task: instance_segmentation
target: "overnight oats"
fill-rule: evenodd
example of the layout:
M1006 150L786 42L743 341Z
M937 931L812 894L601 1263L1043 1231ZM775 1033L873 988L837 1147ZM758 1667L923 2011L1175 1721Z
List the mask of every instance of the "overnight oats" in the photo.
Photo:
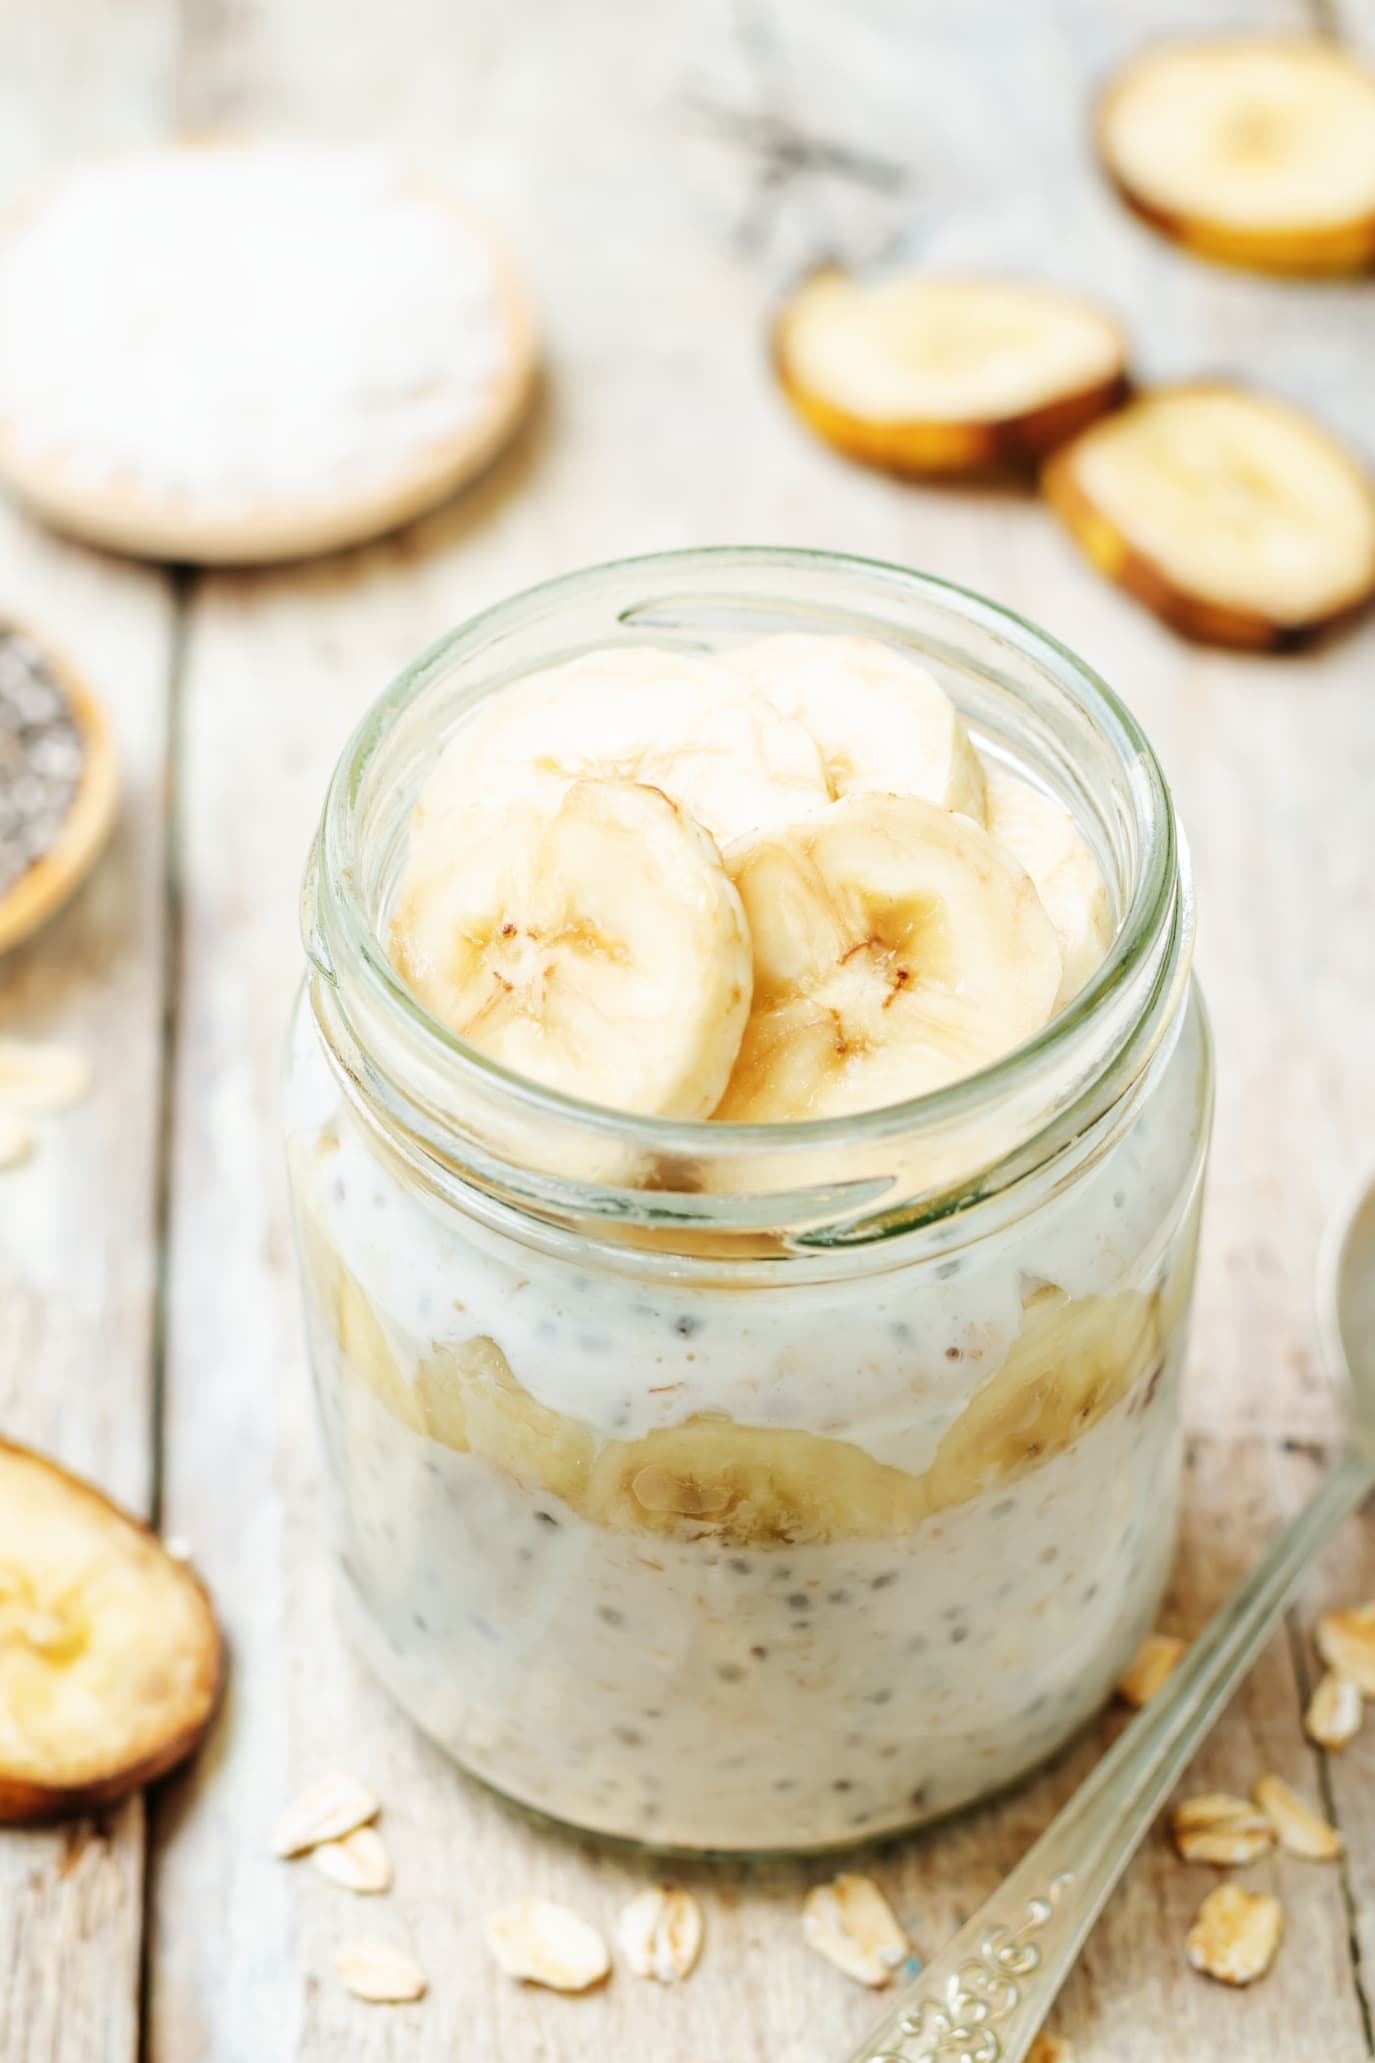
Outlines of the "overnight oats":
M1048 1755L1101 1704L1155 1616L1173 1548L1181 1370L1210 1107L1208 1038L1189 972L1193 912L1167 789L1145 739L1107 689L1052 641L979 599L903 571L801 552L672 554L574 576L488 612L431 651L370 712L335 773L306 887L310 971L292 1033L287 1129L309 1324L349 1621L380 1675L424 1728L470 1771L523 1804L595 1832L688 1851L776 1851L854 1841L926 1820L1009 1781Z

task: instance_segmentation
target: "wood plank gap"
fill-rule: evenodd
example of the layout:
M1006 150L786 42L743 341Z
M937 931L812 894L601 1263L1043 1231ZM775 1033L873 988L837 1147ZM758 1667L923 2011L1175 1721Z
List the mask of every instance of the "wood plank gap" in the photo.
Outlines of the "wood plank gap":
M183 706L192 612L198 577L191 568L169 568L171 617L166 686L166 745L164 795L162 1010L160 1033L160 1077L155 1131L154 1220L157 1256L153 1298L150 1386L149 1524L161 1531L164 1474L169 1282L168 1258L174 1175L183 955L183 853L182 782ZM149 2063L157 1844L154 1838L159 1797L155 1791L147 1797L140 1889L140 1929L138 1979L138 2063Z

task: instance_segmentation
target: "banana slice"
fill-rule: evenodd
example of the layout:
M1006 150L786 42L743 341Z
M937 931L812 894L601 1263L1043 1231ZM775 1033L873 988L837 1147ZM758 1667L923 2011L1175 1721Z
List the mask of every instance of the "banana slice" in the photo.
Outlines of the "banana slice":
M1009 280L902 273L868 282L831 267L807 279L780 312L774 331L775 365L785 392L799 414L821 436L852 458L904 474L959 472L1040 455L1117 403L1125 390L1125 342L1117 323L1092 304L1048 287Z
M116 815L118 782L113 738L100 706L64 657L24 628L0 620L0 954L31 934L77 890L99 855Z
M995 766L985 768L985 826L991 838L1009 852L1030 877L1059 940L1063 965L1058 1004L1066 1003L1081 990L1105 957L1113 932L1112 909L1099 865L1068 810L1030 783Z
M1151 225L1200 254L1265 270L1318 274L1355 271L1375 263L1375 75L1329 40L1243 38L1163 45L1133 60L1102 97L1097 118L1098 149L1107 172L1128 204Z
M909 792L982 821L984 797L983 769L954 704L928 672L877 639L837 635L782 634L758 640L731 653L732 670L762 694L785 719L802 724L817 744L832 799L863 792Z
M754 948L754 1005L718 1119L761 1123L825 1117L895 1104L974 1072L1037 1031L1051 1016L1061 981L1061 950L1030 880L1018 864L969 819L913 797L857 794L779 831L759 833L728 848L725 862L741 894Z
M426 785L418 806L418 817L466 815L474 798L546 797L580 778L617 779L659 788L721 842L763 825L784 822L830 799L819 755L811 736L711 658L650 647L627 647L588 654L508 686L456 733Z
M1212 642L1259 650L1292 643L1353 613L1375 592L1375 489L1357 464L1311 418L1269 397L1219 383L1178 387L1143 396L1054 455L1043 472L1043 489L1050 504L1098 568L1186 635Z
M391 930L392 959L419 996L446 1024L517 1073L588 1101L638 1114L708 1116L725 1088L748 1014L751 991L750 949L741 903L708 833L658 790L624 780L577 780L559 796L469 812L414 844Z
M1017 1479L1066 1450L1161 1365L1163 1347L1156 1299L1142 1291L1126 1290L1107 1298L1068 1299L1063 1291L1047 1284L1033 1292L1026 1306L1023 1328L1002 1367L979 1388L942 1438L926 1478L928 1510L940 1513Z
M222 1642L208 1598L188 1566L171 1558L154 1535L95 1490L35 1453L0 1441L0 1824L26 1821L103 1806L165 1773L196 1749L213 1715L223 1673Z

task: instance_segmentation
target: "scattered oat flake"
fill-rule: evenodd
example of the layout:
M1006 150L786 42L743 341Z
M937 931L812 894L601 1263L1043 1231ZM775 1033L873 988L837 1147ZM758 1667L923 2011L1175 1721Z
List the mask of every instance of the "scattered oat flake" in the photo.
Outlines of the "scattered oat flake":
M1236 1884L1224 1884L1211 1891L1202 1904L1187 1938L1187 1956L1192 1967L1226 1984L1246 1986L1265 1974L1273 1963L1283 1931L1283 1910L1278 1900L1270 1895L1249 1893Z
M618 1937L633 1973L666 1984L682 1981L691 1974L698 1960L703 1942L703 1919L700 1905L689 1892L662 1884L648 1889L625 1905L618 1920Z
M0 1094L9 1107L37 1116L64 1110L80 1100L91 1087L92 1073L90 1063L81 1052L55 1043L0 1039Z
M1316 1644L1323 1661L1340 1678L1356 1686L1364 1695L1375 1697L1375 1602L1346 1610L1337 1610L1322 1614L1317 1622Z
M1354 1683L1329 1671L1320 1680L1308 1704L1304 1719L1305 1732L1310 1740L1327 1750L1340 1750L1353 1739L1361 1727L1363 1712L1362 1695Z
M338 1951L335 1958L335 1968L344 1987L358 1998L375 2003L405 2003L420 1999L427 1991L427 1979L419 1964L406 1952L385 1941L375 1939L357 1942Z
M27 1157L34 1143L34 1131L18 1111L0 1102L0 1169L16 1166Z
M165 1552L173 1561L190 1562L194 1556L191 1542L184 1536L176 1534L164 1536L162 1543Z
M804 1900L802 1920L804 1936L810 1946L854 1980L877 1989L887 1985L909 1954L909 1944L900 1925L878 1886L864 1875L841 1874L830 1883L813 1887Z
M350 1891L360 1894L378 1894L386 1892L392 1884L392 1870L389 1856L382 1838L375 1828L365 1825L338 1840L323 1843L310 1850L310 1862L324 1877Z
M294 1857L324 1843L339 1839L375 1818L380 1808L376 1797L358 1778L346 1772L335 1772L303 1792L278 1820L272 1836L272 1851L281 1858Z
M1118 1696L1133 1707L1140 1709L1150 1702L1164 1685L1186 1651L1187 1643L1172 1635L1152 1633L1143 1643L1116 1687Z
M1074 2063L1074 2051L1072 2043L1063 2037L1043 2032L1036 2036L1027 2055L1026 2063Z
M1277 1832L1266 1812L1246 1799L1227 1793L1201 1794L1182 1802L1170 1815L1171 1832L1180 1855L1187 1861L1234 1867L1247 1865L1274 1847Z
M1326 1819L1312 1809L1278 1776L1267 1773L1255 1785L1255 1799L1270 1821L1285 1851L1300 1858L1318 1861L1334 1860L1342 1854L1344 1845L1340 1834Z
M610 1956L599 1932L569 1909L542 1898L524 1898L492 1914L485 1923L488 1946L502 1969L513 1977L563 1992L580 1993L601 1981L610 1969Z

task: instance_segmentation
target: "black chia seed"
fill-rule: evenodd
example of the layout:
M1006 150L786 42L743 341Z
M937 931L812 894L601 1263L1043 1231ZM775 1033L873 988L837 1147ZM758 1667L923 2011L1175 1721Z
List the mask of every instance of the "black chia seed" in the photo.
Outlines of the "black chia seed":
M4 895L57 841L79 787L85 754L83 740L62 686L36 645L22 632L0 624L0 896Z

